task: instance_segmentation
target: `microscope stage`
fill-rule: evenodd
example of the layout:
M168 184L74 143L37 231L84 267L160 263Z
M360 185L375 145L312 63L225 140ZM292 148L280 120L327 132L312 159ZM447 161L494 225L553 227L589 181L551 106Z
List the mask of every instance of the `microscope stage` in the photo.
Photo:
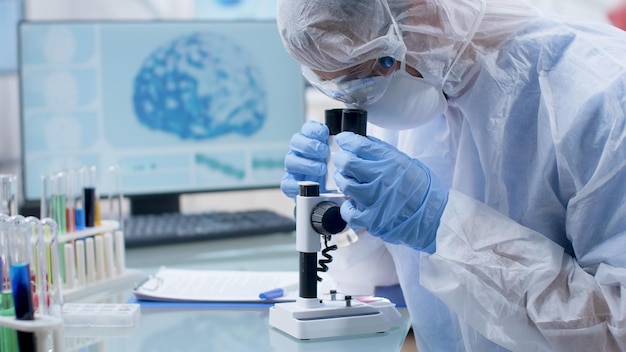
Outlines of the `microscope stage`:
M373 303L363 303L356 300L343 301L339 300L333 301L322 301L318 307L305 307L297 302L278 303L270 309L269 320L270 325L298 339L309 339L333 337L385 332L398 324L401 319L401 315L390 301L382 298Z

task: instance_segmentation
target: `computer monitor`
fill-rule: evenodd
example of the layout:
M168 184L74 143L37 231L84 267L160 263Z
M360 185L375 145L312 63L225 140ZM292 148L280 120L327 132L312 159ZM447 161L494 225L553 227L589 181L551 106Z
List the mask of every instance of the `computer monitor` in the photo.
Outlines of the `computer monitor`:
M275 19L276 7L276 0L195 0L195 13L197 18L204 19Z
M0 74L5 73L14 73L17 69L17 26L22 14L22 0L0 0Z
M203 192L267 188L278 187L284 173L284 159L291 137L304 123L304 83L298 64L288 55L281 42L275 21L166 21L26 22L19 25L23 196L25 201L35 205L42 196L42 175L92 165L98 170L98 185L107 183L107 169L112 165L119 165L124 195L130 197L132 214L178 211L179 194Z

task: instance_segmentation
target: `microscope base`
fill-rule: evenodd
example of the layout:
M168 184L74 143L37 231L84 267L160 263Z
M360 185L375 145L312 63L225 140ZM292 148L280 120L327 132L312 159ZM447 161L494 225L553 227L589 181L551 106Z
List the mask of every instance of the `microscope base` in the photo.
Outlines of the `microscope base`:
M323 301L316 307L306 307L298 302L277 303L274 307L270 308L269 317L269 325L278 329L298 339L312 339L387 332L400 323L402 318L394 304L384 298L378 298L375 302L365 303L355 300L348 301Z

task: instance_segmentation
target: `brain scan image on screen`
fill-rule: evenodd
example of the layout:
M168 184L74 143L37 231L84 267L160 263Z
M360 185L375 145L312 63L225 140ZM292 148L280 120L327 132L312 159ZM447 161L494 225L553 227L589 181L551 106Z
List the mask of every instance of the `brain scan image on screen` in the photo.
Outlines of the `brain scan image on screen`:
M125 195L134 196L277 187L284 173L283 159L289 148L289 141L304 121L304 83L298 63L289 56L283 47L275 21L25 21L20 24L20 57L21 125L24 132L23 140L25 200L37 200L41 193L41 175L83 165L96 165L100 178L106 179L105 169L118 164Z
M155 50L146 59L135 78L133 93L133 105L137 119L148 128L168 132L182 139L209 139L232 133L247 136L254 134L261 128L266 117L267 108L265 86L260 70L255 65L254 56L225 36L213 33L196 33L181 37Z

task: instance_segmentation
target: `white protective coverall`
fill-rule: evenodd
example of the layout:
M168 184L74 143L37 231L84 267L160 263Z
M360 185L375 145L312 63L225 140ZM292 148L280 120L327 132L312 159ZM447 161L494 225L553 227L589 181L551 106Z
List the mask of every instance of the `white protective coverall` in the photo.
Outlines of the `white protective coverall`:
M286 48L295 59L312 70L334 72L382 55L389 46L385 38L390 24L382 15L386 1L400 28L407 49L406 64L418 70L426 80L443 89L448 99L448 108L442 117L411 130L391 131L368 125L368 134L377 136L424 163L450 188L448 201L437 232L436 251L432 256L403 246L382 243L380 239L363 235L356 244L338 250L329 272L339 280L350 277L377 285L397 274L411 315L419 351L626 351L626 37L626 33L608 25L557 21L542 15L517 0L371 0L369 10L362 12L363 0L278 0L277 21ZM327 30L338 22L352 38ZM396 99L411 99L410 91Z

